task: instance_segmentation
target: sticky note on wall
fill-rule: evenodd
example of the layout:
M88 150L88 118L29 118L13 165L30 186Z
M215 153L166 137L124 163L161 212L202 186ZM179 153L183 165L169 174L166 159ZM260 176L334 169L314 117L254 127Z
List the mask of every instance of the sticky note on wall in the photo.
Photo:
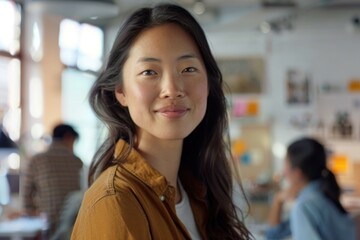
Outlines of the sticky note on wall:
M246 145L245 141L241 139L237 139L237 140L233 142L232 146L232 150L234 155L238 156L242 154L246 151Z
M249 101L247 104L247 111L248 115L253 116L254 116L258 115L259 105L258 107L258 102L256 101Z
M348 86L348 91L351 92L355 92L359 93L360 91L360 79L353 79L349 81Z
M258 101L254 100L248 100L238 99L234 101L233 110L232 108L232 113L234 117L253 116L257 116L259 111L259 105Z
M245 102L242 100L237 100L234 102L233 111L233 115L236 117L240 117L246 115L247 111L247 109L246 102Z
M335 174L344 174L347 172L349 163L349 160L347 156L342 154L334 154L330 159L329 163L329 167L334 173Z

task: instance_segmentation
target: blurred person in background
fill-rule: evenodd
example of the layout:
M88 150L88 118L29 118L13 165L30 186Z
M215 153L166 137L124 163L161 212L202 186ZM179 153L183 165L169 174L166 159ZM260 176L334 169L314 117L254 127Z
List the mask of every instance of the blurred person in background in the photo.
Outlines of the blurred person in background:
M10 203L11 198L10 187L7 177L9 165L8 167L8 156L13 153L17 152L17 145L8 135L1 122L1 111L0 113L0 220L2 215L3 209L2 205L6 205Z
M32 157L26 169L22 183L22 193L24 210L26 215L35 216L42 214L46 214L49 226L49 236L53 234L59 223L59 217L65 201L69 194L80 189L81 186L80 175L83 164L81 160L75 155L73 149L75 141L79 136L72 126L65 124L59 124L53 129L52 142L47 150Z
M276 194L273 200L272 208L270 212L269 221L270 228L266 232L267 239L278 240L285 239L291 235L291 239L296 240L342 240L340 239L352 240L356 240L356 230L355 225L351 217L346 211L340 202L341 189L336 180L335 176L327 167L327 155L324 146L316 140L311 138L302 138L295 141L288 146L284 169L284 176L287 180L290 186L285 190ZM288 201L294 201L290 211L290 215L288 220L281 221L281 217L284 205Z

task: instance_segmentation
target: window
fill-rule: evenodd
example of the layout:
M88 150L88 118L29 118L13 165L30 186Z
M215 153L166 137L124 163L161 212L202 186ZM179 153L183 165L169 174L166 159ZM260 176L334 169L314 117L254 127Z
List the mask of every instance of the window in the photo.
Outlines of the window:
M3 126L11 139L15 141L19 139L20 135L20 122L21 118L20 103L20 69L21 63L18 58L20 49L20 37L21 15L21 7L13 1L4 1L0 1L0 27L1 31L0 38L0 97L0 122Z
M0 69L2 73L0 76L0 121L3 116L2 122L9 135L12 140L18 140L20 136L20 122L21 118L20 111L20 61L15 58L0 57Z
M21 11L20 6L12 1L0 1L0 27L1 31L0 38L0 51L5 53L9 53L10 55L14 56L18 54L20 49L20 31L21 15Z
M81 24L77 22L68 19L64 19L61 23L60 28L59 40L60 52L60 56L62 63L70 67L75 67L83 71L90 71L97 72L101 68L102 62L104 40L103 31L98 27L93 26L88 24Z
M14 141L19 140L20 136L21 115L20 100L20 90L21 92L20 79L21 63L19 58L20 54L20 43L21 21L21 9L19 5L13 1L3 0L0 3L0 27L1 31L0 36L0 112L0 123L3 131ZM19 169L20 163L20 158L18 154L14 152L8 152L3 149L0 152L0 168L5 165L5 172L9 168L15 170ZM7 162L1 162L5 157L6 155Z
M83 24L67 19L63 19L60 25L59 39L60 55L62 63L68 67L63 71L62 78L62 117L64 121L73 125L78 131L80 136L79 140L75 146L75 152L81 158L85 165L89 165L99 144L99 122L92 111L88 102L88 94L96 78L94 73L99 71L102 65L103 52L104 46L104 35L102 30L98 27L83 23Z
M74 126L79 133L79 140L75 146L75 152L81 159L85 165L89 165L98 146L99 142L99 122L93 112L88 102L88 94L96 78L94 75L73 69L67 69L63 71L62 78L62 117L64 121Z

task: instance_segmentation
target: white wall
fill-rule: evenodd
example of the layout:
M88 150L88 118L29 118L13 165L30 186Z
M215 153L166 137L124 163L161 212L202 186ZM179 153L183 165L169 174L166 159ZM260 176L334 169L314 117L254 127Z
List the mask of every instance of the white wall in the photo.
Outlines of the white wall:
M349 97L346 93L338 94L331 96L317 93L316 88L321 83L328 82L340 84L346 89L347 83L352 78L360 79L360 32L349 31L349 25L350 19L353 15L353 10L334 10L327 14L322 11L312 12L298 17L293 31L276 34L272 33L265 35L255 31L223 32L206 32L215 57L230 57L263 56L266 62L266 75L265 92L259 96L261 104L261 117L271 122L273 126L273 142L285 146L298 137L312 132L313 128L297 129L290 125L290 118L310 115L314 123L320 119L330 126L334 119L335 110L350 110L355 124L355 132L359 137L360 131L360 112L359 108L354 108L353 101L359 101L360 94L353 94ZM286 73L289 68L294 68L310 75L312 83L312 98L310 105L290 106L286 103ZM275 156L275 171L280 172L282 164L282 160L280 156ZM354 151L348 154L354 156Z

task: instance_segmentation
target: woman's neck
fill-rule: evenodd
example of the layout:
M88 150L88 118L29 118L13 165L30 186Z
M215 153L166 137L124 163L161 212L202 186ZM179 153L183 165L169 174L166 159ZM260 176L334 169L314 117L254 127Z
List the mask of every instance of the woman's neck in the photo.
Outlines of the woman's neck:
M309 181L304 179L300 180L302 181L296 182L298 183L294 185L293 188L293 189L296 193L297 196L309 183Z
M177 180L179 167L180 165L182 149L183 141L181 140L177 140L171 141L167 140L165 141L152 139L151 141L147 141L144 139L138 139L137 149L139 152L151 166L161 173L168 180L170 184L177 189Z

